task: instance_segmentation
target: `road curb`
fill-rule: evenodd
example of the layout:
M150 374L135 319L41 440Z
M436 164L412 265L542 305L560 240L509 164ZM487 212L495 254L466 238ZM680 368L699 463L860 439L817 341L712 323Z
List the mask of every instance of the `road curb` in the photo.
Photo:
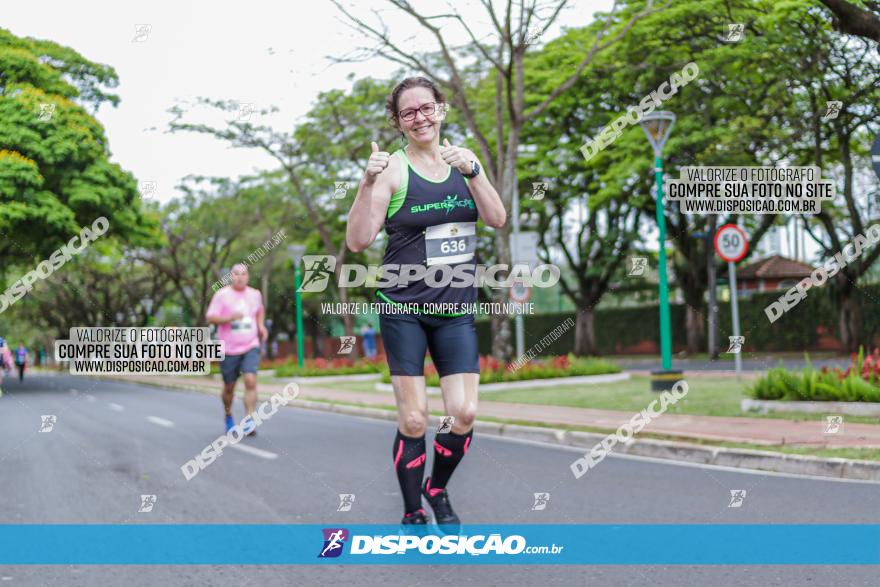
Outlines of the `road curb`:
M839 458L825 458L748 449L735 449L647 438L643 438L624 443L617 443L612 450L612 454L623 454L683 462L830 478L862 480L880 482L880 462ZM586 453L609 435L605 433L573 431L537 426L528 426L477 420L475 426L476 432L494 436L584 448ZM392 410L296 399L287 405L301 408L390 421L395 421L398 415ZM175 385L101 377L130 383L197 391L217 395L204 387ZM442 419L437 416L429 416L430 423L436 428Z

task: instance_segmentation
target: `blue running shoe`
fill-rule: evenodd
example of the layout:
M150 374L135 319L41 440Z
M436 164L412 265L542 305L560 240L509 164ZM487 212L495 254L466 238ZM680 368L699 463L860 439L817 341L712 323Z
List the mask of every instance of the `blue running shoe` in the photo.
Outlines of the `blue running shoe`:
M226 415L225 418L225 426L226 432L228 432L234 427L235 423L232 415Z

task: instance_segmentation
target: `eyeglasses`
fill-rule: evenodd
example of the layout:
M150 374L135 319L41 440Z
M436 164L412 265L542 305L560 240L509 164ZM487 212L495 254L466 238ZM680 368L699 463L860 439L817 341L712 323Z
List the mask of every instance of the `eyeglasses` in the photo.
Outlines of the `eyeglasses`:
M401 119L405 121L410 121L415 119L417 111L422 113L426 117L432 116L439 111L440 113L445 114L446 110L446 104L442 103L430 102L422 105L417 109L407 109L399 112L398 114Z

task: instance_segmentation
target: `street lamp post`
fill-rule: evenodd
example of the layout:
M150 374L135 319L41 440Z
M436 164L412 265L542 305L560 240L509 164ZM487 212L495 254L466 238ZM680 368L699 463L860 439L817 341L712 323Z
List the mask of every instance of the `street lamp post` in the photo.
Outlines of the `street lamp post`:
M666 238L665 213L663 201L663 166L662 151L676 119L674 113L667 111L657 111L643 116L640 124L653 148L655 157L656 199L656 218L659 234L658 260L659 288L659 307L661 362L662 370L652 372L651 383L652 390L657 391L668 390L680 377L681 371L672 371L671 352L671 323L669 303L669 293L665 244Z
M297 346L298 366L301 367L304 365L304 337L302 315L302 306L301 295L299 290L301 286L301 276L300 263L305 251L305 245L289 245L288 249L294 264L295 305L296 319Z

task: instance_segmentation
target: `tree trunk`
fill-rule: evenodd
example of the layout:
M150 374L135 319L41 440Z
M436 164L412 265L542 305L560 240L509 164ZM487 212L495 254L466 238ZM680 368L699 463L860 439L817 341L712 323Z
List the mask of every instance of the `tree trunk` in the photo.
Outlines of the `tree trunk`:
M498 315L492 314L492 355L502 364L509 363L514 352L513 348L511 326L509 317L505 315ZM515 171L516 163L515 145L513 149L509 148L505 160L505 169L497 176L502 178L502 184L499 191L502 201L512 216L512 205L516 179ZM496 229L495 239L496 255L496 262L510 267L512 262L509 237L512 231L512 222L507 222L500 228ZM500 303L508 302L509 291L506 287L493 291L493 301Z
M308 325L313 343L312 348L312 358L317 358L321 356L321 353L319 345L322 341L318 339L322 338L320 325L317 320L308 320ZM297 352L295 348L293 352Z
M840 293L839 328L839 336L844 350L850 353L857 352L861 339L861 312L860 301L852 288L845 288Z
M717 216L710 216L708 236L706 243L707 255L707 279L709 294L708 298L707 317L708 326L707 341L707 349L710 360L717 359L719 354L717 335L718 308L717 301L717 285L716 264L714 247L709 243L713 242L716 229Z
M686 315L686 326L687 348L688 354L694 354L699 353L702 348L704 321L704 316L702 310L702 290L689 292L685 289Z
M351 314L347 313L341 315L346 336L354 336L354 319ZM349 289L346 287L337 287L343 308L347 308L349 299ZM338 257L337 265L335 273L338 282L339 277L344 259L344 254ZM358 359L358 346L356 343L347 358Z
M264 269L261 274L261 292L263 297L263 301L264 319L268 316L269 301L269 286L270 274L268 269Z
M592 306L588 306L577 313L575 327L575 337L574 354L579 357L584 356L598 355L598 351L596 347L594 324L594 310Z

